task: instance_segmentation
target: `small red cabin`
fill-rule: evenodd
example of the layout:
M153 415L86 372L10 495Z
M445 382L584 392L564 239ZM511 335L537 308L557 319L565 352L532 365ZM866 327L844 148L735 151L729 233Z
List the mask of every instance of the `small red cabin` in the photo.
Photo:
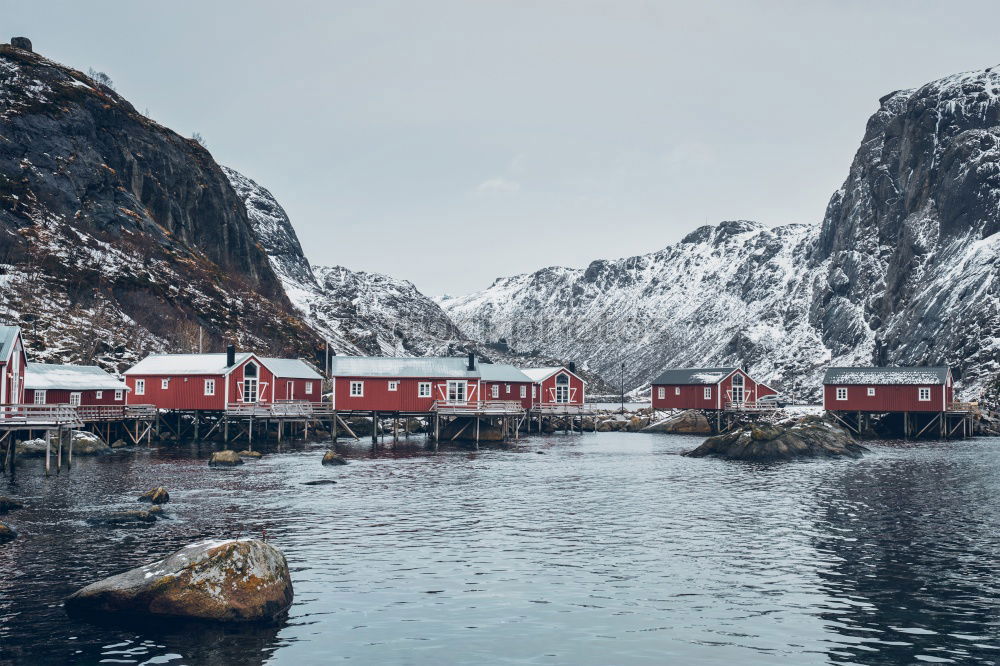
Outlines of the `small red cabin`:
M76 406L107 405L126 405L128 388L126 384L97 366L54 365L52 364L28 363L25 380L25 398L33 404L68 404Z
M828 411L843 411L887 413L892 412L946 412L950 403L954 402L954 381L949 367L924 367L902 368L874 367L852 367L848 368L827 368L823 382L823 408Z
M652 408L657 409L685 409L722 410L730 407L754 403L764 396L776 394L775 390L751 377L746 371L736 367L724 367L720 368L691 368L666 370L652 382Z
M532 405L545 407L566 405L581 406L585 403L586 382L571 368L558 367L531 368L523 371L532 381L533 386L532 395Z
M421 357L411 358L338 356L331 359L331 376L333 380L333 407L339 411L430 413L435 402L463 405L483 399L480 389L480 374L474 358L471 354L468 359L457 357Z
M20 328L16 326L0 326L0 404L22 404L24 400L24 375L27 364L27 358L22 339Z
M509 364L481 363L479 365L481 385L480 391L483 399L489 401L493 400L519 402L524 409L529 409L532 405L532 390L533 382L524 372Z
M237 353L230 348L225 354L156 354L148 357L125 372L125 380L130 390L129 401L137 403L153 404L160 409L187 411L222 411L230 403L257 404L268 404L278 400L292 399L319 402L321 398L321 377L301 360L263 358L251 353Z

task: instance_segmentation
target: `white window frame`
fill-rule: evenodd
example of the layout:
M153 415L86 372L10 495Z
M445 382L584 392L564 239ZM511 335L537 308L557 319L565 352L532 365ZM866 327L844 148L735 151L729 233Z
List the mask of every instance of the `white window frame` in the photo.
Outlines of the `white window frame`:
M135 379L135 391L136 395L145 395L145 379Z
M418 382L418 398L428 398L432 397L432 382Z
M494 400L495 399L499 398L499 386L498 384L494 384L492 385L491 386L491 396Z
M875 387L868 387L867 390L867 397L875 397L876 395L876 391Z
M41 390L35 389L33 397L33 404L39 405L40 404L46 404L46 390Z
M657 391L657 395L658 399L665 399L666 393L666 388L664 387L658 387Z
M845 387L836 387L835 399L838 401L844 401L848 400L848 389Z
M505 387L505 392L506 394L510 394L511 392L511 386L510 384L506 384Z
M707 386L703 388L703 398L706 400L711 400L712 398L712 387L708 386Z
M169 385L170 379L168 378L165 378L161 379L161 390L167 390L169 389Z
M81 405L82 393L80 392L71 392L69 398L69 404L75 407Z
M468 382L465 380L447 380L446 387L446 401L451 404L463 404L467 403L469 399Z
M677 386L674 390L674 395L677 396L681 395L681 387Z
M216 379L204 379L204 396L214 396L216 391Z
M918 387L918 401L927 402L931 400L931 389L928 387Z
M95 400L99 400L103 399L103 391L101 390L97 390L99 391L95 391Z
M350 382L349 393L350 397L364 397L364 381L353 380Z
M313 382L308 380L305 383L305 394L312 394L313 392Z
M525 385L521 385L520 388L520 398L523 399L527 397L527 388Z
M124 390L120 389L116 389L118 390L115 390L114 399L115 401L119 401L123 400L124 396Z
M393 392L399 391L398 390L398 386L399 382L395 380L390 380L392 381L388 381L388 391Z
M531 395L532 399L538 398L537 397L537 385L533 384L531 388Z

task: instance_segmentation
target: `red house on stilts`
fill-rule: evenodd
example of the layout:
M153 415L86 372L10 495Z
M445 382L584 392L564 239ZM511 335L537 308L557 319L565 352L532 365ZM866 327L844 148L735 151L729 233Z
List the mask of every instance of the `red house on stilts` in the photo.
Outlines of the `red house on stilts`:
M586 381L575 372L575 366L571 363L568 368L560 366L527 369L523 371L531 380L533 385L532 394L532 408L547 408L569 406L579 407L584 405L586 400Z
M24 400L24 374L27 363L27 358L22 339L20 328L16 326L0 326L0 404L22 404Z
M127 403L128 388L126 384L97 366L86 366L28 363L25 381L25 398L33 404L69 404L73 406L94 406L98 405L123 406Z
M777 394L775 390L750 376L747 372L737 367L719 367L715 368L691 368L666 370L652 382L652 408L657 409L692 409L720 411L728 409L738 410L754 406L763 396Z
M436 404L462 406L482 400L481 375L474 356L470 354L467 359L460 357L417 357L413 358L336 356L330 359L333 385L333 406L336 411L351 412L424 414L432 412Z

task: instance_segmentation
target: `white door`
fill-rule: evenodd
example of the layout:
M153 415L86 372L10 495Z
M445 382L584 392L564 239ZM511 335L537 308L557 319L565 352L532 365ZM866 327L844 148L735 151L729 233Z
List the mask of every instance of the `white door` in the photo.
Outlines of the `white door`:
M460 381L452 380L447 381L447 401L450 403L463 403L467 402L467 383L463 380Z
M569 377L565 374L561 374L556 377L555 396L555 403L566 403L570 402L570 382Z
M294 400L294 381L289 381L287 385L287 400Z
M741 404L745 402L744 377L740 374L735 374L732 379L732 400L734 403Z

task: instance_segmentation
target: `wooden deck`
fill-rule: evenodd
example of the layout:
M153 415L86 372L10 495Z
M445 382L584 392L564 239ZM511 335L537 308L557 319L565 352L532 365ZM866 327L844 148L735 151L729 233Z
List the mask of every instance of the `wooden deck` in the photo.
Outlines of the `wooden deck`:
M444 401L435 401L432 407L433 412L441 415L456 416L510 416L523 415L526 411L519 401L487 400L481 401L452 402Z
M765 412L771 412L777 410L778 406L773 402L751 402L747 401L741 402L733 402L731 401L724 404L724 410L731 412L748 412L752 413Z
M0 430L49 429L67 427L83 427L83 423L75 407L67 404L43 405L25 404L0 405Z

